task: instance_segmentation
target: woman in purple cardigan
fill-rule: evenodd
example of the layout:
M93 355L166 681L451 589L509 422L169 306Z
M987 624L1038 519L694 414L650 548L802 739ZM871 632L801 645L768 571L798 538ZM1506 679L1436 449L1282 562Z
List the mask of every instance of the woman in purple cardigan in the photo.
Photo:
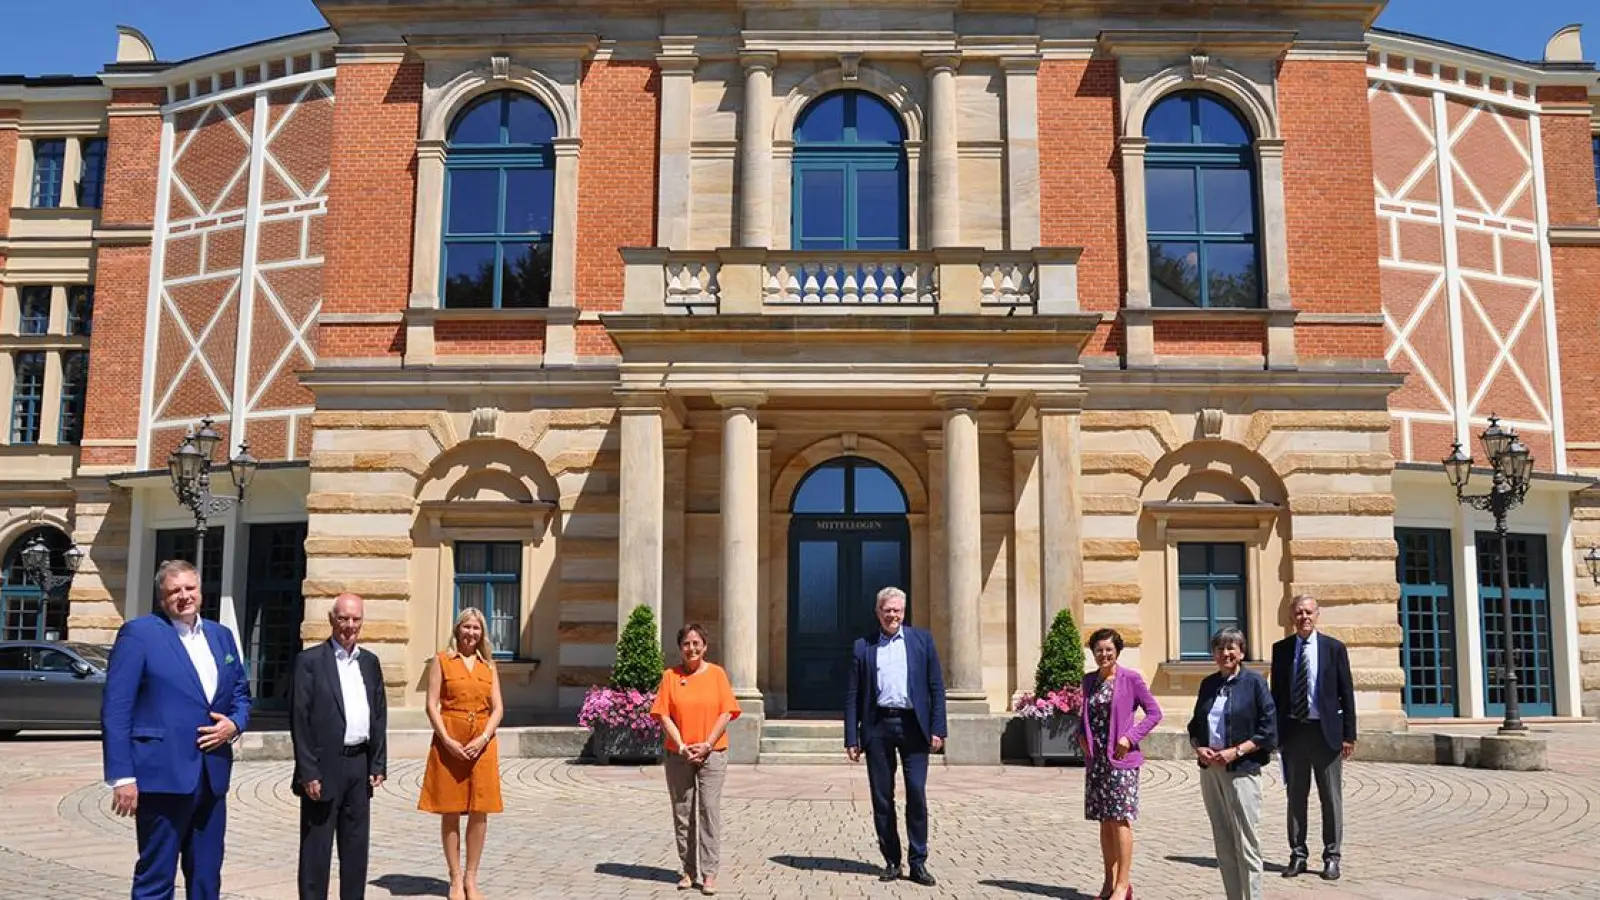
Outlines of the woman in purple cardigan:
M1086 675L1082 683L1083 694L1081 739L1086 756L1085 818L1098 821L1105 876L1098 900L1133 900L1130 876L1133 847L1132 822L1137 818L1140 768L1144 760L1138 744L1161 720L1163 714L1139 673L1116 665L1125 642L1117 631L1105 627L1094 632L1087 643L1098 669ZM1135 724L1134 708L1144 711L1142 719Z

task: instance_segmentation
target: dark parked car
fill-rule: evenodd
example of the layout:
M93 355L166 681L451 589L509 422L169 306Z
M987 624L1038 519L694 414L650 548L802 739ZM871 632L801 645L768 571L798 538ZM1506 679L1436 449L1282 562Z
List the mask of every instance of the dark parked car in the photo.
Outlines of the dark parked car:
M22 641L0 641L0 739L9 738L23 730L99 730L101 705L110 647L72 642Z

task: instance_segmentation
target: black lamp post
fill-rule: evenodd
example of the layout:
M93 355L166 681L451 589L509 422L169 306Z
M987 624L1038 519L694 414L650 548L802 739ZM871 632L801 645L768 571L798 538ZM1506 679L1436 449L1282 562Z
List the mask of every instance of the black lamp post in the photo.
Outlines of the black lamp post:
M204 540L209 518L225 511L232 505L242 503L247 489L259 466L259 462L249 454L247 442L240 442L238 455L227 462L236 490L234 495L215 495L211 487L212 457L221 438L214 428L212 419L208 417L201 420L199 431L191 431L177 450L170 454L168 464L173 490L179 502L194 514L196 529L195 565L203 580L204 556Z
M1530 451L1519 439L1514 429L1501 427L1496 416L1490 415L1488 426L1480 438L1492 472L1492 484L1487 494L1465 494L1473 463L1472 457L1464 452L1460 442L1454 442L1451 455L1443 460L1445 472L1460 502L1493 515L1499 549L1502 629L1502 688L1505 698L1505 716L1499 732L1504 733L1523 733L1528 729L1521 719L1517 692L1518 678L1512 627L1507 539L1507 515L1523 502L1531 480L1533 461ZM1590 566L1600 566L1599 556Z
M1590 547L1588 552L1583 558L1586 564L1588 572L1595 584L1600 585L1600 545Z
M23 582L35 584L42 592L41 617L39 627L45 628L49 620L47 610L53 596L71 583L85 553L73 542L63 554L63 560L67 571L63 574L56 573L51 564L52 550L41 535L36 534L21 550L19 554Z

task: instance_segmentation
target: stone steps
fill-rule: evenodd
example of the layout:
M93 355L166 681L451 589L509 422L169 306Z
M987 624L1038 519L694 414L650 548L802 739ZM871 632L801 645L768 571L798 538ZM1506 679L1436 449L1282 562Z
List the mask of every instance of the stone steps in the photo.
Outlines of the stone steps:
M797 720L769 719L763 722L760 744L760 763L764 765L845 765L850 762L844 751L843 738L844 733L843 722L835 720Z

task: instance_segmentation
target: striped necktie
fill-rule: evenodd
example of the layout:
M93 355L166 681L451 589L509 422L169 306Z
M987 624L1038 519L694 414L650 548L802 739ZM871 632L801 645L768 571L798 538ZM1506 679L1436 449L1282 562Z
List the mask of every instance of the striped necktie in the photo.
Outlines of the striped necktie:
M1291 713L1293 719L1303 722L1309 720L1310 710L1309 706L1310 672L1307 641L1302 638L1297 640L1296 665L1293 687Z

